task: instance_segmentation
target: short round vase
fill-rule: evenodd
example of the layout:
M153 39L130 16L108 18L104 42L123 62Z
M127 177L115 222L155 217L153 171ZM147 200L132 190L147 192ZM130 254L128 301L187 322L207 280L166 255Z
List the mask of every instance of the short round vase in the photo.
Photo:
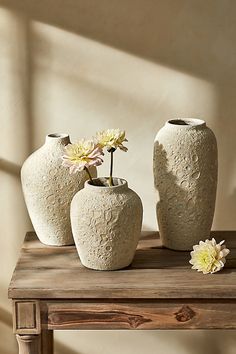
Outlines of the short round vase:
M132 262L140 235L141 231L143 207L139 197L135 192L128 188L128 184L125 180L117 178L113 178L114 186L108 187L106 178L93 179L94 186L90 181L85 182L85 188L77 193L72 200L71 209L71 222L73 235L78 253L82 264L86 267L97 270L114 270L126 267Z
M56 246L61 246L74 244L70 221L70 204L72 199L76 192L83 188L85 182L88 178L84 171L70 176L68 168L62 166L62 156L64 153L64 147L71 142L67 134L48 134L46 138L45 144L27 158L22 167L21 174L22 187L26 204L29 214L31 220L37 235L41 242L47 245ZM96 177L96 170L94 167L91 171L92 175Z
M154 179L155 187L158 193L157 208L157 217L160 235L163 245L171 249L178 250L191 250L193 245L197 244L200 240L204 240L209 237L214 215L217 181L217 145L214 133L208 128L203 120L197 119L175 119L167 122L163 128L156 135L154 146Z

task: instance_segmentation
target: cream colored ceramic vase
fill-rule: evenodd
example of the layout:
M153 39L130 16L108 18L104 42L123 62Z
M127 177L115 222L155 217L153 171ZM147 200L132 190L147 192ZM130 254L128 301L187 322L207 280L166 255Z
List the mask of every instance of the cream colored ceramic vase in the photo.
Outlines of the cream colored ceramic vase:
M114 187L108 187L105 178L94 179L95 186L88 181L85 184L85 188L77 193L72 200L71 209L71 217L72 229L75 242L80 259L83 265L89 268L99 270L114 270L123 268L127 266L132 262L140 235L142 222L142 204L140 198L135 192L128 188L127 182L124 179L114 178Z
M70 141L68 134L51 134L46 136L46 142L42 147L27 158L22 167L21 174L22 187L27 208L33 225L37 235L41 242L47 245L58 246L69 245L74 243L71 229L70 218L70 204L72 199L76 192L83 188L84 183L87 179L87 175L84 171L73 175L69 175L69 169L62 165L62 157L65 147ZM91 173L96 177L96 169L92 169Z
M213 219L215 205L217 181L217 146L216 139L213 132L207 127L204 121L197 119L175 119L167 122L165 125L157 134L154 145L154 177L155 187L158 193L157 210L157 216L160 234L163 245L174 250L191 250L193 245L197 244L200 240L204 240L209 237Z

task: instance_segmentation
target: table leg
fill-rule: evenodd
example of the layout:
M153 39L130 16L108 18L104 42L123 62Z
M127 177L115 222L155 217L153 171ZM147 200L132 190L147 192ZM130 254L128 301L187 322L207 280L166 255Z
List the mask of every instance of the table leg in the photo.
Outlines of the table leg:
M45 329L41 331L41 350L42 354L53 354L53 330L49 330Z
M19 349L19 354L41 354L40 351L40 335L18 335L17 333L16 338L18 343Z

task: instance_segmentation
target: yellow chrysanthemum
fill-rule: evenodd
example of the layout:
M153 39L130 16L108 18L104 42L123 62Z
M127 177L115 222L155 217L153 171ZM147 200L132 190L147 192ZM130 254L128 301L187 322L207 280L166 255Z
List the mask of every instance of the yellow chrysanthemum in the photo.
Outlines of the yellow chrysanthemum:
M65 153L62 157L63 161L62 164L65 166L70 168L70 173L74 173L82 170L91 166L97 166L101 165L103 161L100 156L104 154L103 153L101 147L96 144L93 140L85 140L83 139L74 144L68 144L65 148Z
M125 131L123 131L119 129L109 129L98 132L96 135L96 141L98 145L102 148L106 147L108 151L112 149L116 149L119 148L124 151L125 151L129 150L123 144L123 142L127 142L128 141L125 136Z
M193 246L193 250L191 253L191 260L189 261L192 265L192 269L195 269L200 272L203 272L203 274L219 272L223 268L226 261L225 257L230 253L229 249L227 249L225 245L223 245L224 241L221 241L218 245L213 237L210 241L208 239L204 242L200 241L198 245Z

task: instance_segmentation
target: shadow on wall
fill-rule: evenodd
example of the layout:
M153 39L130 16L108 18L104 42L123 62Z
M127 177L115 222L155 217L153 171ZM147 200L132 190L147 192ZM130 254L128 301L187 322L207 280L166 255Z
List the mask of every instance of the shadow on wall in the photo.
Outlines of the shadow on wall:
M0 159L0 170L4 171L8 173L17 177L20 177L20 174L21 166L20 166L16 164L1 158Z
M0 307L0 322L1 322L8 326L12 328L12 317L11 313Z
M12 317L11 313L5 310L4 308L0 307L0 353L3 354L13 354L17 352L17 345L15 337L12 334Z
M235 331L233 330L221 331L223 330L198 330L193 332L192 330L182 331L179 335L174 331L167 331L162 331L162 340L168 342L169 342L171 337L172 347L176 347L176 345L181 345L179 350L181 351L181 346L184 353L198 354L227 354L232 352L227 348L235 348L236 342ZM155 332L151 331L148 335L150 338L153 337L155 338ZM180 343L179 336L182 338Z
M236 199L231 197L236 184L232 181L234 169L234 154L236 150L235 127L236 103L234 97L236 85L236 69L235 52L236 24L235 20L236 4L235 0L228 0L224 2L220 0L180 0L176 1L170 0L125 0L125 6L115 0L94 0L87 2L80 0L69 0L65 2L58 0L47 0L37 1L0 0L0 5L20 12L28 20L37 20L92 39L154 62L182 71L209 81L216 87L219 99L216 103L217 111L214 121L210 124L216 134L219 147L220 169L215 228L231 229L235 227L234 217L236 210ZM27 48L29 52L28 65L32 74L30 51L30 34L25 34L29 41ZM31 84L32 76L29 80L29 90ZM227 214L221 211L228 210ZM28 103L32 102L29 97Z
M55 342L55 350L54 348L55 354L80 354L80 352L76 350L77 351L75 351L64 344L63 344L60 342Z
M1 0L0 4L4 5L15 10L20 10L31 19L43 22L93 39L143 58L185 71L211 81L231 81L236 78L236 63L234 59L235 51L233 44L235 39L236 26L235 21L236 4L234 0L223 2L219 0L180 0L176 1L170 0L126 0L123 4L114 0L94 0L87 2L80 0L68 0L64 3L60 0L44 0L40 1L34 0L30 1L24 0Z
M185 338L185 346L189 348L189 352L192 354L206 353L211 354L209 353L216 354L223 354L228 351L225 350L226 347L230 347L235 348L236 342L235 335L235 331L230 331L228 332L224 331L224 339L222 342L222 331L202 331L200 340L197 338L191 338L191 334ZM225 344L227 343L228 345Z

